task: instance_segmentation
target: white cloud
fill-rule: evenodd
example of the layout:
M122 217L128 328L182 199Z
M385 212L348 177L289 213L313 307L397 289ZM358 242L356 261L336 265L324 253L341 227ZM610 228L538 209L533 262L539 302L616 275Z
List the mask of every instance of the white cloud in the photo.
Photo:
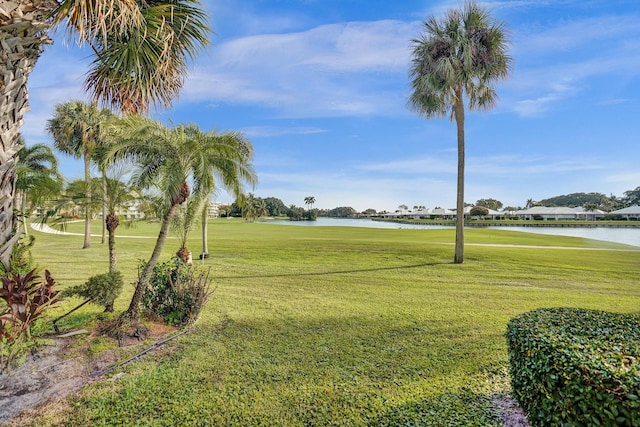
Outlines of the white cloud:
M190 76L182 96L182 100L193 101L225 102L266 106L287 117L312 117L351 116L385 114L406 114L405 101L408 84L405 77L410 55L409 40L416 32L416 23L389 20L369 22L352 22L324 25L300 32L281 34L257 35L230 40L217 46L206 63L201 63Z
M324 133L328 130L315 127L286 127L264 126L254 126L242 129L243 134L250 138L259 138L280 136L289 135L304 135Z

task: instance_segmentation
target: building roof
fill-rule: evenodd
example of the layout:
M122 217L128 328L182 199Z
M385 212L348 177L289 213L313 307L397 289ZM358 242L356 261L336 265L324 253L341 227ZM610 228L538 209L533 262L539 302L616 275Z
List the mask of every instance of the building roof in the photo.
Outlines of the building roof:
M610 214L625 214L636 215L640 215L640 206L636 205L633 206L614 211L610 212Z
M582 207L576 207L572 208L568 207L553 207L535 206L528 209L520 210L515 213L518 215L581 215L600 214L604 214L604 212L600 210L587 211Z

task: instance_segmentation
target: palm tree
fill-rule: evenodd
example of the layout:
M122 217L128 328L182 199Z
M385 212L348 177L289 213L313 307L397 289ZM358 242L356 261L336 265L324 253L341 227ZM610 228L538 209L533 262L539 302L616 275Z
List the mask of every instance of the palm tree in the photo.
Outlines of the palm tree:
M90 247L91 227L91 216L88 206L91 202L92 192L90 167L92 158L98 146L102 143L104 127L108 121L113 119L113 113L107 109L99 109L95 101L89 104L76 100L56 105L54 117L47 122L47 130L54 140L54 147L58 150L75 158L83 158L84 166L84 177L86 184L86 193L84 239L83 249Z
M495 105L497 95L491 84L508 76L511 59L506 52L508 43L504 25L495 21L486 10L472 1L467 1L461 9L450 9L440 21L433 16L429 17L423 24L424 30L419 39L413 39L413 54L410 76L412 80L412 91L408 103L410 108L426 118L450 116L451 120L455 120L457 127L458 162L456 225L455 263L462 263L464 259L464 183L465 149L464 121L465 117L465 97L470 110L489 109Z
M227 169L229 174L239 174L235 177L228 177L229 182L236 182L240 183L244 181L254 187L257 182L255 175L243 177L239 175L243 170L249 167L253 156L253 148L250 141L245 138L241 133L235 132L226 132L218 135L213 132L209 132L208 136L221 138L231 147L235 147L233 150L237 152L240 156L237 160L241 163L241 167L231 168ZM204 205L202 208L202 219L201 223L202 229L202 252L199 259L205 259L209 257L208 248L208 205L211 195L216 193L219 189L215 186L215 176L214 176L212 192L206 197ZM210 161L215 162L212 166L211 170L215 171L225 166L214 157ZM232 190L236 197L240 197L242 193L242 189L238 187Z
M309 211L312 207L316 200L314 196L308 196L304 198L305 205L307 205Z
M102 183L99 192L102 203L104 216L103 221L108 234L109 266L109 272L113 272L117 271L117 260L115 248L115 230L120 225L120 220L117 213L119 208L124 206L128 203L139 199L139 194L131 184L122 182L121 179L127 172L124 167L118 167L112 168L108 172L104 166L104 173Z
M18 141L21 146L20 156L16 165L16 180L15 187L16 189L14 205L20 209L23 222L24 233L28 235L27 219L30 215L35 205L58 194L62 188L63 179L58 170L58 164L57 159L51 148L45 144L36 144L29 147L24 146L24 141L21 136Z
M161 189L166 209L162 219L160 231L151 256L140 275L130 304L122 319L137 320L139 316L139 305L143 294L148 284L153 268L157 264L166 240L169 227L172 219L180 205L191 196L195 198L207 198L214 188L214 178L218 178L219 185L240 196L245 182L254 183L257 179L251 163L253 148L248 142L243 148L247 152L239 150L237 144L230 143L230 138L215 134L202 132L196 125L182 125L169 129L160 122L132 114L111 127L111 138L115 143L109 154L112 161L128 159L135 163L135 170L132 177L135 184L141 188L148 188L154 185Z
M0 17L0 67L2 99L0 106L0 156L2 163L0 178L0 212L12 212L15 187L16 164L20 147L18 137L28 106L27 80L45 45L51 43L49 31L62 27L81 44L88 43L96 55L84 86L95 100L102 100L125 112L145 112L150 104L168 106L182 88L189 61L208 44L209 25L198 0L111 0L105 1L71 0L46 1L34 0L21 0L12 2L3 2ZM12 215L3 215L0 221L0 260L7 268L13 246L19 237Z

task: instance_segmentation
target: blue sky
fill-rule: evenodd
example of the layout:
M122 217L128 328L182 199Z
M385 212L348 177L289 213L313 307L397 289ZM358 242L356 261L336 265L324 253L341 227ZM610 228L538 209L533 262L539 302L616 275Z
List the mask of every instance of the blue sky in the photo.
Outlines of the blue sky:
M369 208L392 211L401 204L454 208L456 189L456 124L446 119L425 120L407 109L411 39L420 36L421 22L429 15L439 16L450 7L460 7L462 1L314 0L204 0L214 31L211 48L195 61L180 97L169 110L152 112L152 116L168 123L194 122L205 130L240 130L253 142L259 182L253 193L262 197L279 197L286 204L304 205L304 196L315 196L317 209L350 206L360 211ZM509 78L497 85L498 105L489 112L468 112L466 124L467 165L465 201L472 203L481 198L495 198L510 206L523 206L528 198L538 200L562 194L594 191L617 196L640 185L640 3L636 0L507 0L480 2L510 29L513 69ZM58 37L38 61L29 81L31 110L22 129L28 144L51 141L43 129L56 104L73 98L86 99L81 89L89 53ZM63 172L68 179L82 177L81 162L59 155ZM217 196L220 201L232 201L224 191Z

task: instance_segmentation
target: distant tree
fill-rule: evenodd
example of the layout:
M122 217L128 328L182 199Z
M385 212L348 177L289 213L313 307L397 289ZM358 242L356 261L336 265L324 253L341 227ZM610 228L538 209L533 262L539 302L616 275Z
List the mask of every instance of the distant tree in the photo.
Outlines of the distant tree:
M267 208L267 215L275 217L278 216L285 216L287 212L287 208L285 204L280 199L273 197L263 198Z
M592 203L599 206L605 196L604 194L592 192L590 193L572 193L570 194L557 196L541 200L539 203L544 206L556 206L573 207L584 206L585 204Z
M465 118L465 97L469 110L488 109L494 106L497 96L492 84L507 77L511 59L507 53L507 39L504 25L495 21L485 8L479 6L473 1L467 1L461 9L450 9L440 21L433 15L424 22L421 37L413 40L413 53L410 74L412 82L412 92L409 99L410 108L426 118L443 117L449 116L457 124L458 159L457 212L462 213L464 206L464 184L465 150L464 124ZM457 215L456 228L455 263L462 263L464 258L464 219L462 215Z
M362 214L368 216L374 215L378 212L375 209L369 208L362 212Z
M480 199L476 201L475 206L482 206L488 208L488 209L497 211L501 209L503 205L503 203L495 199Z
M612 194L609 196L604 196L600 203L600 209L606 212L610 212L621 208L624 206L623 201L614 195Z
M403 213L404 213L408 210L408 206L405 204L401 204L398 206L398 210L402 212Z
M302 207L298 207L293 204L291 204L287 210L286 214L290 220L297 221L304 219L305 212L303 208Z
M487 207L481 206L474 206L470 211L470 215L473 216L478 217L485 216L489 214L489 211Z
M347 218L354 217L357 213L357 211L351 207L336 207L338 208L331 209L329 212L328 216L331 217Z
M305 205L309 206L308 207L307 210L310 210L313 206L316 201L315 197L313 196L308 196L304 198Z
M523 209L521 207L507 206L502 209L503 212L509 212L521 210Z
M218 208L218 215L221 217L226 217L230 216L231 210L231 205L223 205Z
M536 205L533 199L527 199L526 203L525 204L525 209L529 209Z
M627 207L635 205L640 205L640 186L632 190L625 191L623 194L624 194L623 202L626 207Z
M599 205L595 203L586 203L583 205L583 209L586 211L590 211L591 212L596 211L599 207Z

